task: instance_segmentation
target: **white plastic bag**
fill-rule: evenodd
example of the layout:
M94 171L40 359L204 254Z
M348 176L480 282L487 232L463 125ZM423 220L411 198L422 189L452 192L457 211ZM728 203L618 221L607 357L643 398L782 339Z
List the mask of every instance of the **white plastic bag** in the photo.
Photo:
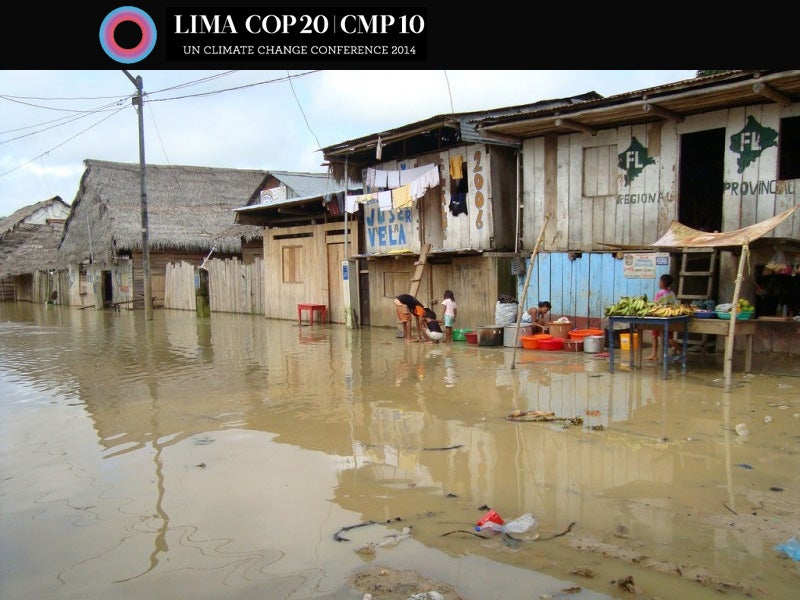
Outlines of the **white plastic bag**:
M489 530L497 532L512 533L519 534L527 532L532 527L536 525L536 520L532 513L525 513L514 520L501 525L492 521L488 521L480 527L480 531L487 531Z
M503 326L515 324L517 320L518 304L517 302L503 303L499 301L496 303L495 320L495 324Z

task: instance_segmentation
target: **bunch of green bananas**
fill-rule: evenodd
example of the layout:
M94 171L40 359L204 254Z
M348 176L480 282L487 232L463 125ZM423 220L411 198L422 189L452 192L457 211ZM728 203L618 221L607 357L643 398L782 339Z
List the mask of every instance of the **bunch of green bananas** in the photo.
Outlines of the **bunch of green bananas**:
M640 296L623 296L613 305L606 307L605 312L605 316L647 316L652 307L657 306L655 303L649 302L646 295Z

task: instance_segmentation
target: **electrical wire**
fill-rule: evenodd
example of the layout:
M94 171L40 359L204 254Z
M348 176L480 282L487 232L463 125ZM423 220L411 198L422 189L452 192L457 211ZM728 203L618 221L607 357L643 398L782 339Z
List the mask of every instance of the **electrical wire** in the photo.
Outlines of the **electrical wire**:
M443 71L444 74L447 86L450 102L451 113L455 115L455 113L452 94L448 75L446 70Z
M160 102L217 95L224 93L288 80L294 93L292 80L318 72L320 70L312 70L294 75L287 73L287 77L281 77L207 92L164 98L152 98L152 95L189 87L217 79L229 75L235 71L228 71L208 77L188 82L146 94L146 102ZM70 120L65 119L59 125L68 123L83 117L97 114L108 110L115 105L119 106L123 101L127 102L130 96L118 97L72 98L49 98L51 100L77 100L114 98L114 102L93 110L76 110L51 107L31 103L24 100L48 100L48 98L1 95L0 99L16 103L49 110L67 111L81 114ZM87 132L128 107L123 105L102 119L56 145L9 170L0 173L0 178L13 172L59 148L79 136ZM57 119L46 123L51 126L13 139L28 137L57 126L52 124L60 121ZM319 141L311 129L301 107L301 112L312 134L320 147ZM24 129L30 129L37 126L28 126L10 131L18 131ZM295 93L295 98L299 105L299 101ZM14 140L10 139L2 143Z
M287 77L293 94L299 109L303 117L307 127L316 141L318 149L322 147L316 135L311 128L305 113L301 105L298 97L295 91L292 81L292 77L287 70Z
M102 119L46 151L11 169L4 172L0 173L0 178L15 171L20 168L46 155L86 132L95 127L119 113L127 109L129 107L123 107L111 114L106 116Z

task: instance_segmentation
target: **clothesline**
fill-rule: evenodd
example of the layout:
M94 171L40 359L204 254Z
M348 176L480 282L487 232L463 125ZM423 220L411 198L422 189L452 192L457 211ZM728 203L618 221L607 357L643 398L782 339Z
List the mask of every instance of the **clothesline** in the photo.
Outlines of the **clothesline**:
M438 164L431 164L416 168L392 171L380 170L368 168L365 182L366 188L390 188L386 190L371 193L346 196L345 210L352 214L357 210L358 205L377 199L381 210L396 210L412 206L415 201L423 196L429 188L436 186L440 183Z

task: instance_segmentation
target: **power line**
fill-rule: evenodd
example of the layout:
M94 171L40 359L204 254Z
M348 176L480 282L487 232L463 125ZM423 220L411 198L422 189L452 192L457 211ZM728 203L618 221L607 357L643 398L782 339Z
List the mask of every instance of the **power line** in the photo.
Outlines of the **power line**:
M287 77L293 94L299 109L303 117L307 127L316 141L318 149L322 147L316 135L311 128L305 113L301 105L298 97L295 91L292 81L292 77L287 70Z
M288 80L291 86L292 79L303 77L320 71L312 70L300 74L292 75L287 72L287 76L252 83L213 91L159 99L151 98L152 94L162 93L177 89L181 89L216 79L230 74L235 71L229 71L205 78L184 83L147 94L147 102L160 102L198 97L210 96ZM46 155L100 124L128 107L127 103L104 118L60 143L7 171L0 173L0 178ZM131 96L124 96L85 98L60 98L62 100L77 100L114 98L114 102L92 111L70 111L82 113L74 119L93 115L107 110L111 107L128 101ZM31 104L22 100L48 100L48 98L41 98L5 95L0 95L0 99L34 107L52 110L70 110ZM307 125L320 146L319 141L311 130L301 106L300 108ZM18 139L38 133L44 130L13 138ZM50 124L59 120L46 122ZM299 107L299 100L295 97ZM59 98L50 98L51 101ZM36 126L27 126L28 129ZM21 128L14 131L26 128Z
M91 129L99 125L105 121L126 109L128 107L123 107L88 127L46 151L11 169L0 174L1 177L13 172L22 167L48 154L52 151L62 146Z
M451 112L452 114L456 114L455 113L452 94L450 86L449 78L447 74L447 70L443 71L446 80L448 92L450 98L450 102Z
M240 90L267 84L283 82L283 81L295 79L319 72L319 70L313 70L299 74L267 80L257 82L213 91L187 95L185 96L177 96L158 99L148 98L148 101L152 102L156 101L159 102L207 96L211 96L227 92ZM154 94L149 92L148 97Z

